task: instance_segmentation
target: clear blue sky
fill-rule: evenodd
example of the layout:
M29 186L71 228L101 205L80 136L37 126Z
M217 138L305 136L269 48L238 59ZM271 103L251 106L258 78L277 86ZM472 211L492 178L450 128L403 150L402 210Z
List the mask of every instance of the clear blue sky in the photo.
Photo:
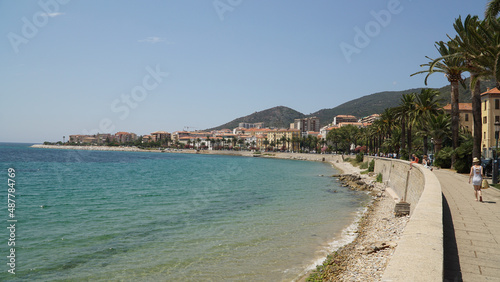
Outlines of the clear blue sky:
M142 135L159 130L172 132L189 126L191 130L213 127L254 112L281 105L289 107L306 114L325 108L332 108L350 100L377 92L423 87L424 76L409 77L413 73L422 69L418 65L427 62L425 56L438 57L433 42L447 39L445 34L454 34L452 24L459 15L476 14L482 17L487 1L453 0L391 0L375 1L371 0L305 1L292 0L140 1L54 0L26 1L0 0L0 79L1 85L0 142L28 142L59 141L71 134L126 131ZM437 74L429 79L429 87L440 87L448 84L444 76Z

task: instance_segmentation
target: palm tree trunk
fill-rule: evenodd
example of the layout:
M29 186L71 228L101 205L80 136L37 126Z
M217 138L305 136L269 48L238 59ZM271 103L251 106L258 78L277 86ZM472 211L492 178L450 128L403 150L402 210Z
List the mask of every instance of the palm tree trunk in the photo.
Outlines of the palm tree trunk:
M427 155L428 151L428 137L429 136L425 135L423 137L423 154L426 155Z
M454 80L451 83L451 119L452 141L452 146L454 150L458 147L459 131L459 88L458 81ZM451 166L453 167L455 163L456 157L455 159L455 154L452 154Z
M404 151L406 147L405 143L406 139L406 122L405 118L402 119L401 128L401 139L400 154L401 157L401 152L403 149Z
M451 120L452 140L452 144L454 150L458 147L459 129L459 88L458 81L452 81L451 84Z
M411 131L412 133L412 128L411 123L408 127L407 132L407 141L408 151L408 155L409 157L412 153L412 136Z
M481 154L482 132L481 109L481 102L480 93L481 95L480 86L480 82L478 79L473 89L471 86L472 92L472 104L473 126L473 150L472 157L475 157L479 159L481 158ZM471 82L476 75L477 74L471 73Z

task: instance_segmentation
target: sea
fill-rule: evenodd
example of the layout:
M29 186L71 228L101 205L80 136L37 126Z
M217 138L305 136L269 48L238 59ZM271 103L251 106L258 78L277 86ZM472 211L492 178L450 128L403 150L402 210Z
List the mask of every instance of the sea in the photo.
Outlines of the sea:
M371 198L366 194L342 187L338 180L330 176L338 172L329 164L294 160L212 155L142 152L93 151L31 148L32 144L0 143L0 225L0 280L5 281L233 281L294 281L323 261L328 253L353 240L357 222Z

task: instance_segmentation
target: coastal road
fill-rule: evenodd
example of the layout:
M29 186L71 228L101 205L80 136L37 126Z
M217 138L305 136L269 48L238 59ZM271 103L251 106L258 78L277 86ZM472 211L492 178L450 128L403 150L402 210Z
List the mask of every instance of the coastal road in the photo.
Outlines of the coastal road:
M463 175L447 170L433 170L441 184L443 195L444 253L444 281L500 281L500 191L494 188L483 190L483 203L475 201L472 185L468 183L468 175Z

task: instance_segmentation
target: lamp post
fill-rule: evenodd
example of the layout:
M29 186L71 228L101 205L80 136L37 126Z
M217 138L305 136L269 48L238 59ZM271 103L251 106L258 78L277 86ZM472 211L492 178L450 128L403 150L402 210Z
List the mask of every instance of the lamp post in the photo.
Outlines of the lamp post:
M497 154L498 147L498 143L500 127L500 121L496 121L494 124L495 129L495 133L496 145L495 150L493 156L493 165L492 170L493 168L492 175L492 182L493 184L497 184L498 182L498 152Z

